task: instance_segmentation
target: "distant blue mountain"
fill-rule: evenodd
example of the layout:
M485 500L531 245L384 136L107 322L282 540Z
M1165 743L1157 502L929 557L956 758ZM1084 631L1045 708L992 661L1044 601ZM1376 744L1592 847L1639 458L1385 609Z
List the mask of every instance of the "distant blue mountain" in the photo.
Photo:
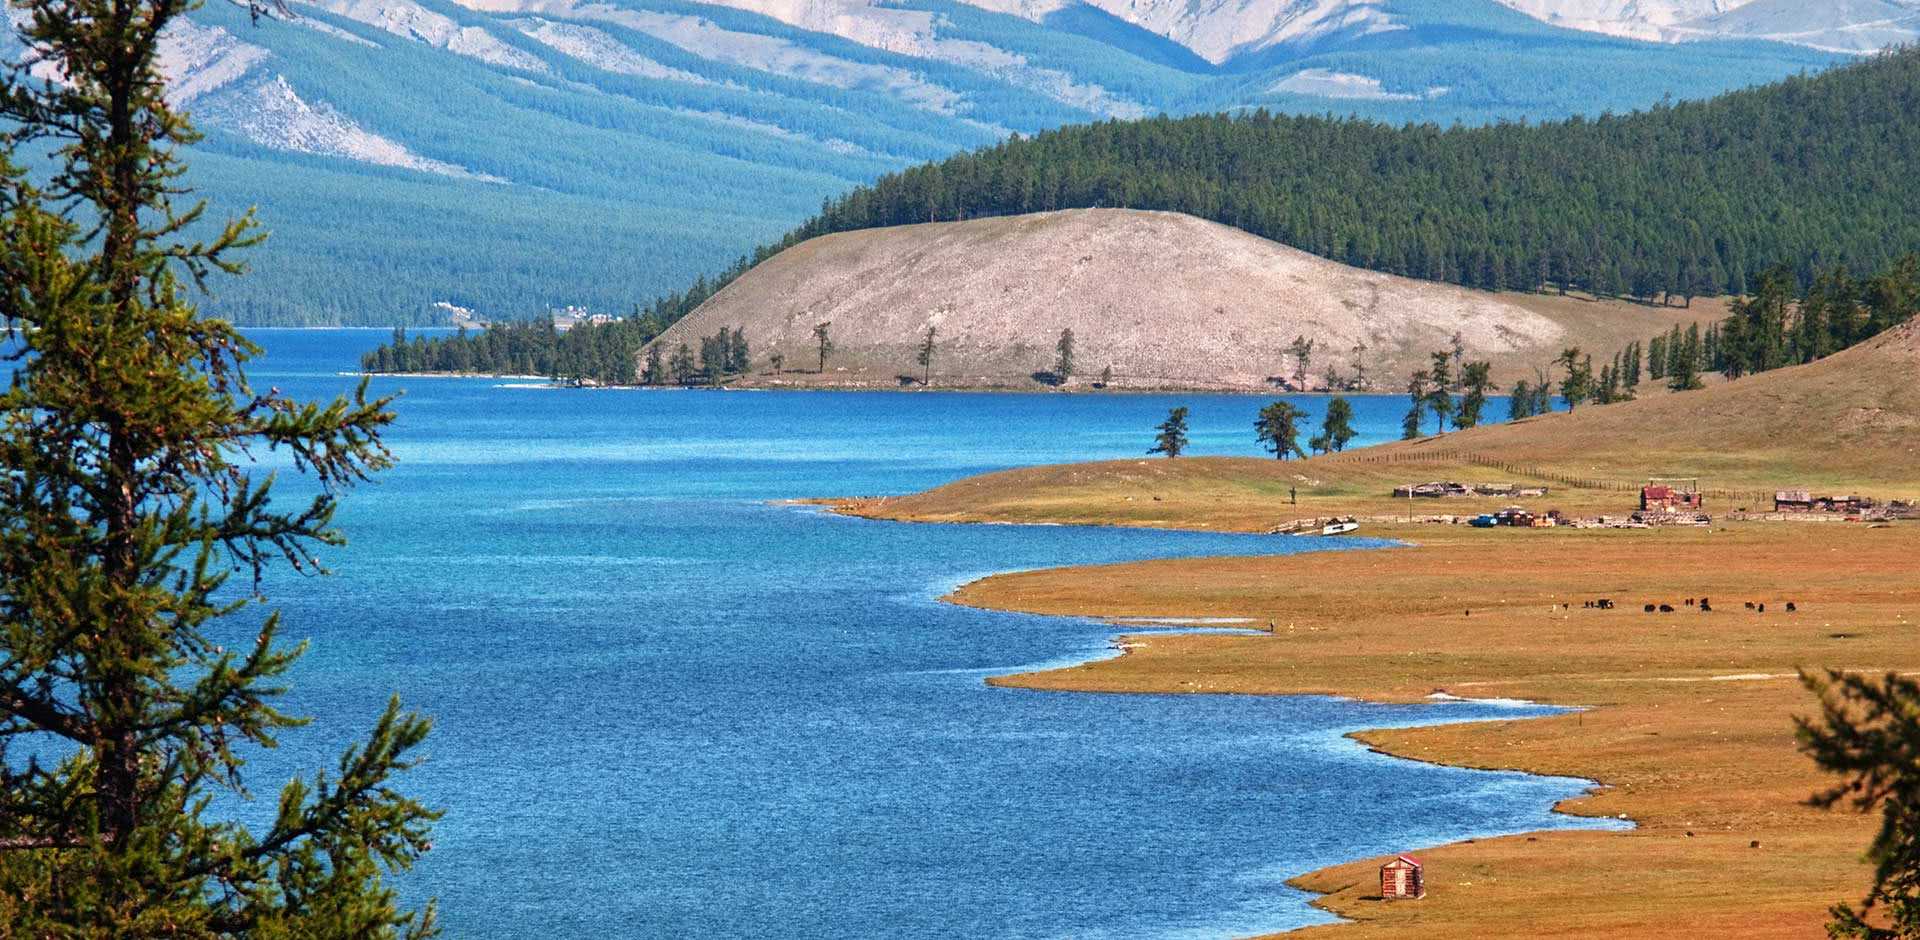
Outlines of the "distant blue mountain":
M1836 53L1758 41L1644 42L1551 26L1492 0L1266 0L1207 8L1195 3L1133 20L1072 0L999 0L979 6L936 0L814 0L786 21L752 9L666 0L468 0L328 0L294 4L295 18L252 23L243 7L215 0L170 38L167 59L177 98L208 135L192 156L192 181L223 215L256 205L273 238L251 256L257 276L219 283L210 308L245 323L366 324L445 322L445 303L504 319L571 305L617 313L718 269L815 212L824 200L893 170L1055 126L1114 118L1258 108L1441 123L1554 118L1702 96L1831 64ZM741 0L785 15L772 0Z

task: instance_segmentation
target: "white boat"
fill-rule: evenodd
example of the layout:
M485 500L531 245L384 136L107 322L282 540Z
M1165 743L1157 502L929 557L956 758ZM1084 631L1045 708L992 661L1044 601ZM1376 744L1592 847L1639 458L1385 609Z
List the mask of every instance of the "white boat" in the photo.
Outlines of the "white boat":
M1341 522L1326 525L1321 531L1322 536L1334 536L1347 534L1356 531L1359 527L1357 523L1351 522Z

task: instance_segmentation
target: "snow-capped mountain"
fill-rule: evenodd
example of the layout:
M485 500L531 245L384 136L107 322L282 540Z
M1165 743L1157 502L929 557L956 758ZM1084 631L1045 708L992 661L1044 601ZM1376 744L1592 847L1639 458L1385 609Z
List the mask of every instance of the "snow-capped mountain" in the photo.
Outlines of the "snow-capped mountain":
M245 321L383 323L432 320L438 302L501 318L569 304L619 312L722 266L802 220L828 198L892 170L1072 122L1255 108L1453 123L1631 109L1671 96L1696 97L1827 65L1834 55L1785 45L1702 41L1683 50L1543 24L1536 16L1641 17L1665 30L1691 28L1704 14L1757 16L1774 0L1502 0L1381 0L323 0L292 0L293 16L254 22L233 0L212 0L168 36L164 58L175 98L208 136L191 157L194 184L226 215L254 204L275 236L252 256L257 275L221 286L215 307Z
M1659 42L1677 42L1722 39L1756 39L1789 43L1842 53L1870 52L1920 38L1920 0L1824 0L1810 3L1805 0L1500 0L1503 4L1554 25Z

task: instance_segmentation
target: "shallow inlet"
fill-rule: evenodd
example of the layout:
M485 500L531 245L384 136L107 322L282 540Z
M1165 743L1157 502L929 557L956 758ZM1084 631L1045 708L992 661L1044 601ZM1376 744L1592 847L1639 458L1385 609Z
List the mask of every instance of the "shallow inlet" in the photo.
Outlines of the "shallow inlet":
M377 389L408 388L392 438L400 466L348 500L339 522L354 544L330 557L334 579L275 578L269 586L287 609L288 635L315 641L293 678L292 710L320 720L253 764L257 787L324 765L395 690L438 720L427 762L404 785L446 811L432 855L400 883L409 898L439 897L450 936L887 935L1231 936L1326 920L1285 878L1335 861L1492 833L1596 824L1548 812L1583 782L1439 768L1372 754L1342 736L1362 728L1549 713L1471 703L1386 706L1323 698L1074 695L988 688L982 676L1110 651L1115 625L961 609L934 600L963 573L1164 556L1328 549L1336 542L1113 529L902 525L841 518L765 501L805 494L906 492L997 466L1133 454L1173 401L1193 406L1196 449L1252 453L1252 398L961 395L583 395L494 387L487 379L381 380ZM269 354L253 377L311 396L347 386L334 372L382 337L378 333L262 333Z

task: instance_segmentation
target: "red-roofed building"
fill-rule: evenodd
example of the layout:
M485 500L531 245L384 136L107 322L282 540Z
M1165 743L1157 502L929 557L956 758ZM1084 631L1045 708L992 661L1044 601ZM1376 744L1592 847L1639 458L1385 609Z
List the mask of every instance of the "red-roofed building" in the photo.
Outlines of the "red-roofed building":
M1703 499L1697 489L1685 489L1667 484L1650 484L1642 488L1640 506L1641 511L1667 512L1698 511L1703 508Z

